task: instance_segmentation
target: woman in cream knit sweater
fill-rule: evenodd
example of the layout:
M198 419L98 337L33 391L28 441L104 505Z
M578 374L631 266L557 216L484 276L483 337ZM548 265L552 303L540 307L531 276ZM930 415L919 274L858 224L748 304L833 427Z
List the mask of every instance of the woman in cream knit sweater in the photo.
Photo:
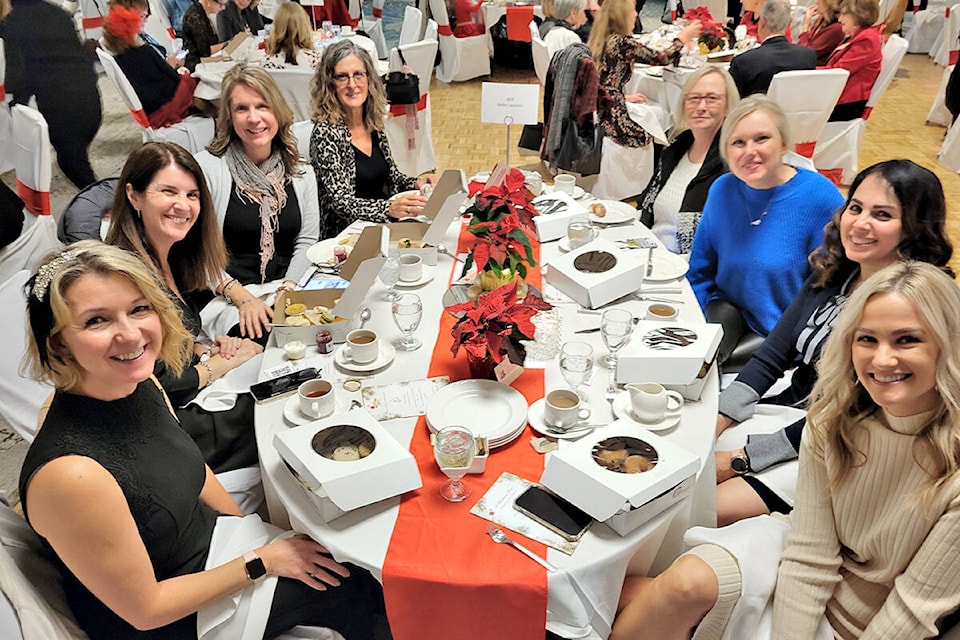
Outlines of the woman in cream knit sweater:
M698 545L655 579L627 578L611 639L646 637L667 638L700 638L853 639L895 638L902 640L936 637L941 618L960 607L960 426L960 351L950 340L960 333L960 287L932 265L910 262L893 265L868 279L849 299L825 347L802 442L796 505L788 519L761 515L718 530L692 529L686 540Z

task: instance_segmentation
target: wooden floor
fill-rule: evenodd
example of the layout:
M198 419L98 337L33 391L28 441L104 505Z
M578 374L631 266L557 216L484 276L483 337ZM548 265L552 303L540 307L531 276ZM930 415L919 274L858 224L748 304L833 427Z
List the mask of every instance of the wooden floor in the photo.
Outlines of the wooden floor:
M951 237L960 254L960 176L938 163L937 156L945 131L941 126L926 126L925 121L944 70L925 54L907 54L894 80L867 122L866 132L859 159L860 169L879 161L895 158L908 158L936 173L943 183L948 202L948 226ZM468 174L489 169L499 160L506 157L506 126L480 123L480 97L482 80L451 84L442 83L434 79L431 88L433 136L438 169L463 168ZM536 75L531 71L495 68L493 77L487 80L496 82L537 83ZM540 162L535 155L518 156L516 145L520 127L514 126L511 131L511 164L535 169ZM960 255L953 262L953 267L960 272Z

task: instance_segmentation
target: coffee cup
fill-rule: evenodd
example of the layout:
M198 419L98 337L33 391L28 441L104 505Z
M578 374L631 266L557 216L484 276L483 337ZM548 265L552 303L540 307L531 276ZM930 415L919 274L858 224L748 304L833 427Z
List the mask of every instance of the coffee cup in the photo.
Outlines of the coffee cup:
M333 387L329 381L315 379L302 383L298 389L299 404L301 413L308 417L316 419L326 417L333 413L336 407L336 401Z
M575 176L567 174L561 174L554 177L554 189L572 196L574 192L576 180Z
M400 271L399 269L399 280L403 282L415 282L421 279L422 275L422 256L414 254L403 254L399 256Z
M574 219L569 222L567 228L567 236L570 249L574 250L594 240L598 235L598 231L588 219Z
M359 329L347 333L346 343L342 349L342 352L345 358L355 363L362 364L373 362L379 356L379 343L377 334L373 330Z
M588 418L591 414L591 408L583 402L577 392L565 389L550 391L545 398L544 411L544 420L547 425L559 430L566 430L572 428L579 422Z
M645 319L655 321L674 321L678 316L678 311L677 307L663 303L655 303L649 305L646 312Z
M683 406L683 398L679 392L665 389L662 385L655 383L637 383L625 385L630 394L632 415L638 421L650 424L659 422L666 418L673 418L678 416Z

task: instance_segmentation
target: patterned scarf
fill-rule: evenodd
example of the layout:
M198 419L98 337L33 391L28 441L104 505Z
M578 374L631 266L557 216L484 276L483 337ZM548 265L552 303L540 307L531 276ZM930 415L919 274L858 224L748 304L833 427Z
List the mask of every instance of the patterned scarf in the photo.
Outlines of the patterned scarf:
M259 166L253 163L243 151L239 143L234 142L226 150L225 157L229 171L236 186L236 192L241 202L248 200L260 205L261 230L260 239L260 269L261 283L266 280L266 269L275 254L274 232L278 229L280 212L286 204L285 177L285 168L279 151L273 151L267 160Z

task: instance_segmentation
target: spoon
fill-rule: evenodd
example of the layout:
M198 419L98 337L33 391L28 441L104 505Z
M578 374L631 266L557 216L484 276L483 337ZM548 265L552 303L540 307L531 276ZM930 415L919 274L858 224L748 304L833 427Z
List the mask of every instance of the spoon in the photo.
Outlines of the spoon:
M436 246L438 252L447 255L460 262L464 262L464 260L457 255L453 253L451 253L443 243L438 243Z
M363 307L360 311L358 316L359 320L359 328L363 328L365 322L371 318L371 309L368 307Z
M500 528L490 525L488 528L488 533L495 542L503 544L508 544L526 555L551 572L556 571L556 568L548 562L530 550L508 537Z

